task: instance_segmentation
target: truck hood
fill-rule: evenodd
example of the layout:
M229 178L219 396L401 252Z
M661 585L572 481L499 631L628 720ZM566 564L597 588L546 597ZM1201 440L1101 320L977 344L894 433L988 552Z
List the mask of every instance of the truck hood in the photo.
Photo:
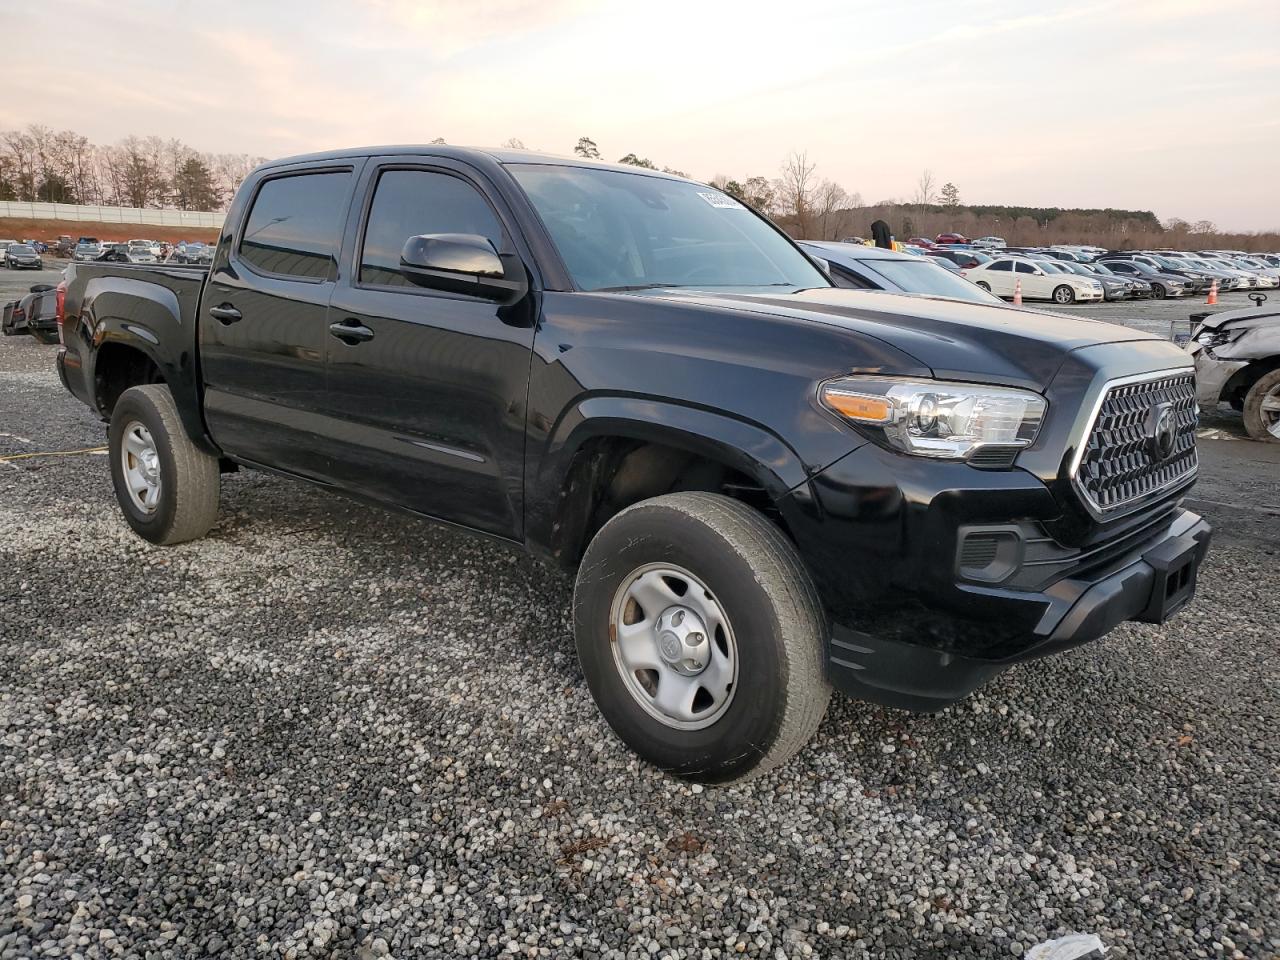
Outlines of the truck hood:
M925 296L831 288L817 288L782 294L725 293L675 289L643 291L641 295L673 299L683 303L764 314L839 327L861 336L875 338L914 358L938 379L967 380L1027 387L1043 392L1070 353L1095 344L1161 340L1156 337L1112 323L1007 307ZM1173 362L1186 362L1181 351L1169 343Z

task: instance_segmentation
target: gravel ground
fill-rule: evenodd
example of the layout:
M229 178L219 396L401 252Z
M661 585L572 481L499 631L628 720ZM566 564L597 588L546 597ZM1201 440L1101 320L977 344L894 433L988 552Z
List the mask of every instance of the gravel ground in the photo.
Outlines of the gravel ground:
M1119 958L1280 956L1280 681L1276 624L1280 622L1280 457L1249 441L1209 441L1197 505L1220 529L1195 605L1165 627L1125 625L1105 641L1006 673L968 701L927 718L836 699L815 741L785 768L740 787L704 790L655 774L612 738L593 707L572 655L567 581L503 548L260 474L225 478L222 519L206 541L160 550L133 536L117 514L104 457L89 453L0 463L0 957L715 956L933 958L1020 956L1031 943L1073 931L1097 933ZM50 349L23 338L0 340L0 456L100 445L103 429L58 386Z

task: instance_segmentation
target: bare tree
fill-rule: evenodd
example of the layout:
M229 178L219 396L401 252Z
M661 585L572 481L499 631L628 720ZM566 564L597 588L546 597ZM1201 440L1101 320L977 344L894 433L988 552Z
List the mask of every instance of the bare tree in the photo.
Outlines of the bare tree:
M839 210L848 203L848 195L844 188L833 181L823 180L815 190L815 221L820 231L818 239L825 240L835 239L836 214Z
M519 138L511 137L506 140L502 145L507 148L514 149L519 149L521 150L526 149L525 145Z
M927 169L922 172L917 184L914 199L915 204L922 208L930 205L936 202L935 183L934 175Z
M812 227L816 185L814 175L816 165L809 160L805 151L793 152L783 164L781 177L776 181L775 190L778 204L783 214L792 218L800 238L807 238Z
M574 149L574 153L578 156L589 159L600 159L601 155L597 145L593 140L587 137L581 137Z

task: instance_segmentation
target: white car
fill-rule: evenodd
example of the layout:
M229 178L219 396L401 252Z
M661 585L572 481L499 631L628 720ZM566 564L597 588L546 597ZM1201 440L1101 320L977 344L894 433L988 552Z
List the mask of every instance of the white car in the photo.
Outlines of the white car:
M1061 270L1050 263L1010 257L998 257L991 262L967 269L967 279L990 292L1005 298L1012 298L1020 280L1022 298L1029 300L1046 300L1061 304L1104 300L1104 290L1101 282Z
M1007 245L1004 238L993 236L987 236L972 241L972 246L985 249L1004 249Z
M161 250L161 246L157 241L145 239L132 239L128 241L128 248L131 256L135 254L148 254L153 257L159 257Z

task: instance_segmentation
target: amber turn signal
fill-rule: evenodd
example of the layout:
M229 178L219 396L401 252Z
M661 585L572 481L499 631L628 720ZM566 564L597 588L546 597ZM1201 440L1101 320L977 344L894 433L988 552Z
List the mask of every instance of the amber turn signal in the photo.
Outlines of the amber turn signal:
M823 393L823 398L826 405L843 416L852 420L874 423L889 423L893 418L894 406L887 398L860 394L850 393L834 389L826 389Z

